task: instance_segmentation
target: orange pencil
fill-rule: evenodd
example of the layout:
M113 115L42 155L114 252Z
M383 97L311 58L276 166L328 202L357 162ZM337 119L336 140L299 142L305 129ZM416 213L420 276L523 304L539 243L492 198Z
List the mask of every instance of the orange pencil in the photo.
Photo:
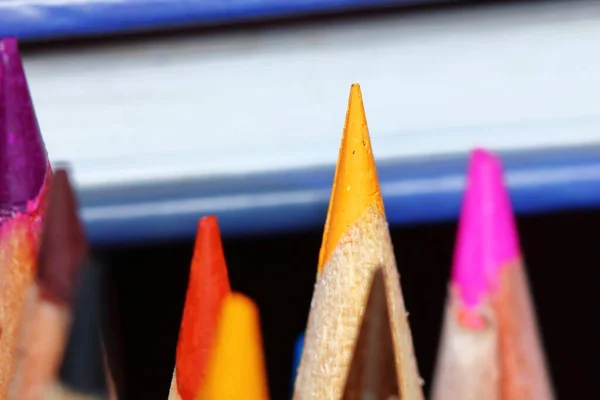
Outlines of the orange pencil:
M176 364L169 395L169 400L193 400L197 390L204 384L206 364L214 344L216 327L223 303L230 290L228 275L217 220L214 216L203 217L199 222L193 258L192 260L184 309L176 352Z
M268 391L263 354L259 315L256 305L244 295L232 293L225 300L219 320L214 347L211 351L207 364L205 381L200 387L195 400L268 400L269 396Z
M433 400L548 400L554 397L545 361L527 281L509 196L502 179L502 167L499 159L490 152L478 149L473 152L469 165L468 180L460 221L453 268L453 273L433 388Z
M407 399L420 400L423 396L401 289L382 199L359 85L355 84L351 88L344 129L319 259L317 278L306 332L304 349L295 385L294 400L316 400L341 398L351 359L351 349L355 342L367 297L372 273L379 266L383 267L394 344L396 368L401 391Z

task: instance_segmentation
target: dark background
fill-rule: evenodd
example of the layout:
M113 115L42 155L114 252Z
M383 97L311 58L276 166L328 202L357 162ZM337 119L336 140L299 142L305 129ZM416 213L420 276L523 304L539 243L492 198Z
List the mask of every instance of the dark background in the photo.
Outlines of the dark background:
M600 210L590 210L521 217L517 220L522 244L551 371L559 399L584 399L600 398L596 374L599 331L596 321L599 288L596 271L600 265ZM186 242L127 248L99 249L112 270L113 306L118 313L113 313L109 332L113 338L115 372L119 374L122 399L166 399L174 365L175 350L193 244L191 240ZM305 325L316 273L316 265L322 230L305 232L246 238L224 238L224 245L232 288L248 295L257 302L260 310L271 395L272 400L289 399L294 341ZM392 227L392 234L421 373L426 382L426 394L429 389L437 348L456 228L456 222L408 227Z

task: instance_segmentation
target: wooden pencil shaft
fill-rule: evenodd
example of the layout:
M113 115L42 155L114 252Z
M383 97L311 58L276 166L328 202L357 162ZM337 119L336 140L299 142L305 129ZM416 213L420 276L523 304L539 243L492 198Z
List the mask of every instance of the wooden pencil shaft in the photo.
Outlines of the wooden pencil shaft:
M537 326L537 322L523 263L519 260L501 271L499 292L493 296L493 306L499 322L499 350L501 354L501 378L502 400L553 400L554 395L541 341Z
M10 383L14 375L14 369L18 352L18 345L20 338L21 325L26 298L26 294L33 281L35 273L35 254L37 247L37 241L31 241L35 236L28 218L22 218L11 222L12 226L10 231L5 224L0 234L0 364L0 400L7 399Z
M451 288L447 303L438 357L434 374L431 400L500 400L499 379L499 368L497 336L497 322L489 304L484 304L475 311L485 319L485 326L474 329L464 325L458 320L463 306L457 292Z
M393 398L398 398L399 390L395 360L395 351L393 345L384 278L382 269L378 268L375 272L372 281L371 289L360 329L354 349L353 356L342 400L389 400Z
M482 331L465 328L458 320L458 314L463 306L456 290L452 289L446 314L432 393L432 400L484 399L517 400L550 400L555 399L546 364L523 264L519 260L501 268L498 290L491 293L488 300L484 300L478 309L488 322L488 327Z
M59 367L65 345L70 318L70 311L66 306L41 299L38 285L30 287L25 311L16 366L8 398L12 400L35 400L40 399L41 394L54 380Z
M38 399L45 400L108 400L108 397L99 395L87 394L83 393L79 393L66 386L58 384L55 384L46 389L46 393Z
M182 400L177 387L177 380L176 371L174 371L173 374L171 381L170 387L169 389L168 400Z

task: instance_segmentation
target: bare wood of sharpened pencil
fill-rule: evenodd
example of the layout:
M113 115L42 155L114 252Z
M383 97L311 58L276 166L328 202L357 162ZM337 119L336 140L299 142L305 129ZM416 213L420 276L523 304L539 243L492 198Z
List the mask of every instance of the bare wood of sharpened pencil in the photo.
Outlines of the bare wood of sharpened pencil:
M432 393L432 400L550 400L555 398L550 381L542 348L537 331L537 325L522 264L519 260L515 265L506 267L501 274L501 283L499 292L491 295L491 300L479 310L485 317L487 324L483 330L473 330L462 325L458 320L460 301L457 296L452 295L447 309Z
M106 381L108 393L108 400L117 400L118 398L116 387L113 377L111 372L107 354L106 344L103 339L101 342L103 357L103 362L105 371Z
M76 290L80 272L87 253L87 245L83 228L79 219L76 198L66 170L58 169L53 175L46 215L38 257L36 280L29 286L20 335L19 352L16 358L15 372L12 378L8 399L15 400L37 400L48 385L53 381L61 360L71 317L71 307Z
M501 356L501 380L502 400L550 400L555 398L552 388L541 341L538 331L536 318L528 284L524 264L519 260L512 265L507 266L500 274L500 289L498 293L492 296L494 308L501 327L499 338L499 349Z
M391 334L391 329L384 278L382 268L376 270L373 275L371 288L359 334L354 349L353 356L342 400L400 400L398 384L393 342Z
M74 392L65 387L58 385L53 385L48 391L44 400L107 400L107 398L102 396L82 394Z
M458 297L451 289L446 309L438 359L434 376L431 400L500 400L500 393L498 388L499 376L498 349L497 340L498 336L497 325L493 312L489 305L481 307L478 311L485 321L485 325L475 329L464 325L459 321L459 316L462 306Z

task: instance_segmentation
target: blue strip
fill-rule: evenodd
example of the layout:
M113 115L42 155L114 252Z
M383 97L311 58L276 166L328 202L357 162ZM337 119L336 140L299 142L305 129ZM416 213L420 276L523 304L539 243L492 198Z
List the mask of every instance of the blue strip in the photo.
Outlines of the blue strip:
M84 191L80 193L80 203L90 239L96 244L113 244L194 237L198 217L210 214L218 215L223 235L239 235L286 231L310 228L321 229L324 222L333 176L334 166L320 168L247 176L243 175L209 180L158 184L134 187ZM600 205L600 147L502 154L513 205L518 213L551 211ZM396 160L377 163L388 221L392 224L411 224L423 222L451 220L457 217L461 200L467 163L467 155L425 160Z
M294 386L296 377L301 358L304 345L304 332L298 336L298 337L294 347L294 353L292 369L292 393Z
M34 39L67 36L110 33L163 27L189 25L204 25L255 19L273 18L300 14L319 13L349 9L369 8L392 4L415 4L432 2L433 0L202 0L56 0L0 0L0 37L16 36L22 39Z

